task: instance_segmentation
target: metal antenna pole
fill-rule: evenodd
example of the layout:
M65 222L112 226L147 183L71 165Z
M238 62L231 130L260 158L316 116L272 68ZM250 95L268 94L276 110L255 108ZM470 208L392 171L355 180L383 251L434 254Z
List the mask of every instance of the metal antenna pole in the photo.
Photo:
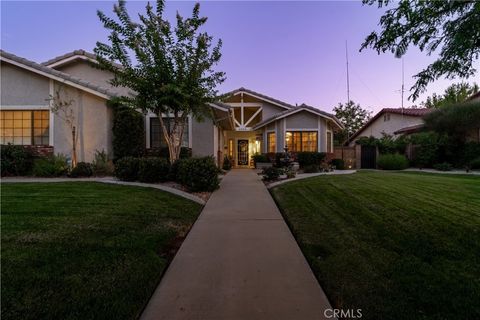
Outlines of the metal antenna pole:
M350 101L350 97L349 82L349 70L348 53L348 43L346 39L346 47L345 45L346 53L346 63L347 81L347 103L351 102Z

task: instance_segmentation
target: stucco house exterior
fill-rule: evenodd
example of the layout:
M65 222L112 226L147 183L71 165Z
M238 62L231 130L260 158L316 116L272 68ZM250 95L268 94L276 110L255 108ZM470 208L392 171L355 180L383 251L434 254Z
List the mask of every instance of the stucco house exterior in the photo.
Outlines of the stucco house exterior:
M78 161L93 161L94 152L103 150L112 155L112 134L113 112L106 102L113 97L132 94L127 88L112 87L108 81L113 77L109 72L94 68L95 56L83 50L77 50L41 63L36 63L4 51L0 51L1 71L1 96L0 100L1 112L1 144L13 143L28 146L40 152L71 154L71 133L61 117L51 112L49 98L58 92L67 100L71 101L76 117L78 136ZM225 155L231 156L235 167L250 167L252 163L252 156L257 153L283 152L286 146L291 151L313 151L333 153L333 132L343 127L333 115L307 105L295 106L243 87L223 95L223 100L211 104L213 117L200 122L190 116L184 137L183 146L191 148L193 156L214 156L220 163ZM145 114L145 145L148 150L165 146L160 134L161 130L157 116L153 114Z
M432 111L432 109L420 108L384 108L368 121L364 126L351 136L347 142L349 146L354 146L357 140L361 137L370 137L381 138L385 134L391 135L395 137L405 133L413 132L423 126L424 122L422 118L423 116Z

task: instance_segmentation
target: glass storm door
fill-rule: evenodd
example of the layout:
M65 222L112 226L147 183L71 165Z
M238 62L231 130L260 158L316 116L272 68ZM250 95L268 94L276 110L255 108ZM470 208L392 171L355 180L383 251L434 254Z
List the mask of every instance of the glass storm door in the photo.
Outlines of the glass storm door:
M238 165L248 165L248 157L249 159L248 150L248 140L238 140L238 150L237 154L238 160Z

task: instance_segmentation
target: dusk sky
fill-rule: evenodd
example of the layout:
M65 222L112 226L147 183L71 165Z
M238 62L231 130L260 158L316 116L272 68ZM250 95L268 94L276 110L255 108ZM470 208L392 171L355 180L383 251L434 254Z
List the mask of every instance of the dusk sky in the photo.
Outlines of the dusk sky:
M375 6L362 6L361 1L276 2L272 1L252 2L210 1L201 3L201 14L209 17L206 28L213 36L224 41L222 62L217 68L226 72L228 78L219 90L225 92L242 86L293 104L305 103L330 112L334 106L346 100L345 40L348 41L350 69L350 97L367 109L377 111L384 107L400 107L401 61L389 53L379 55L370 49L359 52L360 45L368 34L377 28L382 11ZM1 1L1 49L40 63L76 49L83 49L92 52L97 40L105 41L108 34L95 15L98 8L110 16L114 15L112 11L113 2L105 1L6 2ZM409 89L414 83L412 76L433 61L435 57L429 57L414 48L405 55L405 89ZM171 2L167 3L167 13L172 19L178 9L183 16L189 16L194 2ZM428 92L419 99L418 103L434 92L440 93L455 80L440 80L428 86ZM144 10L145 2L135 1L127 4L131 14ZM405 100L405 107L413 103Z

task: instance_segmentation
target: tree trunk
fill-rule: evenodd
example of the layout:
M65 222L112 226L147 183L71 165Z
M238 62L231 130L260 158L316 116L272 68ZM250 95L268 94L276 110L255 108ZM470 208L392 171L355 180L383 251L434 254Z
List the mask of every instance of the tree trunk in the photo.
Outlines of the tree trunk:
M76 135L76 128L74 125L72 128L72 168L75 168L77 164L77 160L76 145L76 140L77 142Z
M169 151L169 160L172 164L179 159L181 147L183 136L185 121L185 117L183 116L179 117L175 115L173 127L169 132L164 122L161 114L157 114L162 129L163 135L167 144Z

